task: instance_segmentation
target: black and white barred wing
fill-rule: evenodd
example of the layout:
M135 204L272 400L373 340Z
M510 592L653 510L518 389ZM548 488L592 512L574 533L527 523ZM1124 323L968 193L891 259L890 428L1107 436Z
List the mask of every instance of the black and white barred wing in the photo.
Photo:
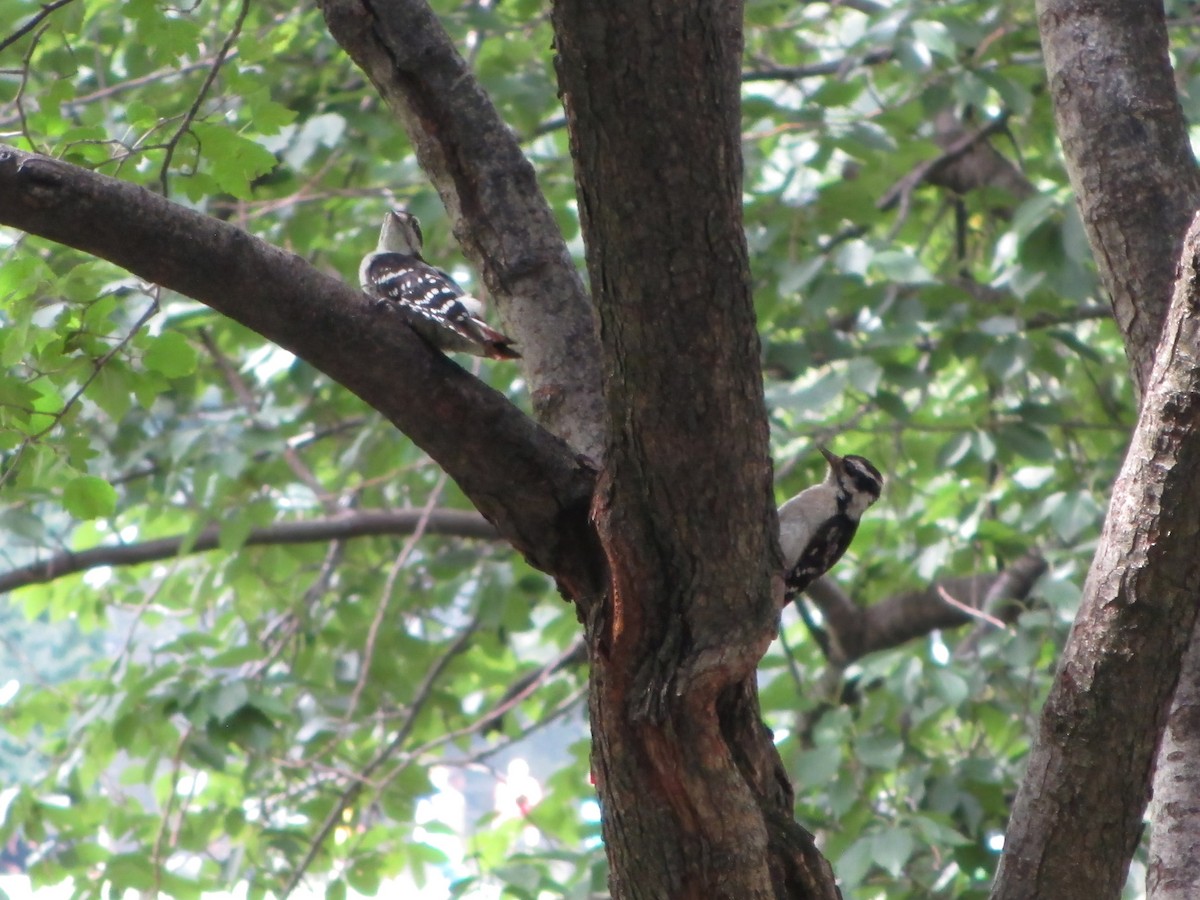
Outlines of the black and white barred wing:
M815 533L794 564L785 574L785 602L793 599L807 588L811 583L824 574L844 555L856 532L858 523L846 516L840 515L827 520Z
M482 304L467 294L445 273L414 257L392 253L377 253L366 259L361 273L364 290L378 302L404 312L420 335L439 349L465 352L496 359L515 359L521 355L511 347L512 340L489 326L477 316Z

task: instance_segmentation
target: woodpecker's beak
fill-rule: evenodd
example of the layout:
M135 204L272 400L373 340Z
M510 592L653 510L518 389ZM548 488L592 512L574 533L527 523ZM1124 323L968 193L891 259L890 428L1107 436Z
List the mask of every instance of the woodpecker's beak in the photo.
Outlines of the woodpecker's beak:
M818 447L819 451L829 464L835 471L840 471L842 468L842 461L840 457L823 447Z

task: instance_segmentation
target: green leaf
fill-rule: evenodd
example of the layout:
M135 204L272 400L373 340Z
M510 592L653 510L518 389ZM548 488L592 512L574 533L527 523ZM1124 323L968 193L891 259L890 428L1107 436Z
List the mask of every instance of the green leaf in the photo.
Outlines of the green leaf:
M1050 466L1025 466L1013 472L1011 476L1014 483L1023 488L1032 490L1043 486L1050 482L1055 476L1055 469Z
M895 878L899 877L912 855L915 848L915 841L911 831L903 827L894 827L872 837L871 844L874 862L886 870Z
M145 352L143 359L148 369L170 378L177 378L189 375L195 371L197 359L196 351L182 334L171 331L162 334L154 338Z
M210 711L217 720L221 721L231 716L248 702L250 695L246 683L240 680L222 684L217 690L210 702Z
M972 446L972 438L970 432L959 432L948 439L939 450L937 456L938 465L945 468L954 467L964 459L970 451Z
M1075 491L1057 494L1051 508L1050 520L1057 534L1064 542L1073 543L1086 531L1098 527L1102 518L1103 511L1090 493Z
M945 25L936 21L918 20L913 22L911 26L914 37L934 53L953 59L958 54L958 48Z
M110 516L115 512L117 496L116 490L104 479L94 476L80 476L69 482L63 490L62 501L64 508L73 516L79 519L92 519Z
M913 255L902 251L888 250L874 254L872 261L872 269L888 281L910 284L934 284L936 280L930 271Z
M30 350L33 342L30 333L31 317L35 306L31 303L17 303L10 313L9 320L0 333L0 366L11 367L17 364Z
M886 734L863 736L856 741L854 751L856 758L863 764L874 768L887 769L894 769L903 752L904 747L901 741L895 736Z
M810 785L821 784L830 780L835 777L841 764L841 747L835 744L821 745L800 754L796 770L799 774L802 783Z
M931 669L932 685L945 702L948 707L955 708L965 701L970 694L969 686L962 676L947 668Z
M997 436L1001 446L1007 448L1020 456L1033 461L1045 461L1053 459L1055 454L1055 447L1042 429L1023 424L1006 425L998 431Z
M874 861L874 851L873 840L869 837L864 837L853 842L849 848L838 857L836 868L839 880L843 888L854 888L861 884Z
M250 182L274 169L277 163L274 155L261 145L225 126L208 123L197 123L191 127L201 145L203 155L218 186L238 198L247 199L251 194Z

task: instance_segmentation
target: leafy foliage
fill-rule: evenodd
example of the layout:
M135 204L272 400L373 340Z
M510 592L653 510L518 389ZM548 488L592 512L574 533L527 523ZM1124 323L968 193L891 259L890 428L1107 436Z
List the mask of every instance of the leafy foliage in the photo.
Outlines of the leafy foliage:
M359 509L466 508L466 500L424 457L352 395L242 327L81 253L12 232L0 235L0 513L6 569L91 546L178 539L182 553L151 564L103 569L22 587L0 612L29 618L19 633L35 669L3 672L21 687L0 709L5 732L39 740L39 764L9 759L1 842L17 834L35 848L31 870L39 884L72 877L85 896L132 888L185 897L247 881L253 896L283 889L299 866L336 895L373 892L384 879L454 876L456 897L499 883L512 897L583 896L605 884L583 744L535 766L546 796L524 819L472 828L463 853L425 813L445 772L479 773L528 729L564 715L579 738L582 670L550 664L577 636L574 614L546 580L505 549L456 538L378 536L322 544L246 545L255 529ZM1031 7L1013 3L777 4L748 4L744 125L746 209L781 501L818 477L818 443L869 456L891 477L836 578L863 605L948 574L993 571L1036 545L1052 563L1031 609L1011 632L937 635L863 659L847 672L855 697L821 679L827 663L793 614L761 669L762 704L796 782L800 820L821 835L848 896L984 896L1031 727L1077 597L1134 409L1119 338L1103 307L1054 142ZM76 0L43 16L33 0L0 0L0 21L38 23L4 49L0 117L20 145L166 192L350 278L387 205L402 202L427 221L428 255L469 282L437 200L386 108L329 37L316 11L272 2L222 6ZM569 243L582 252L543 4L508 2L437 8L532 159ZM979 130L1010 177L953 184L950 159L922 180L911 174ZM520 403L527 401L514 368L484 366L481 375ZM219 526L219 549L195 556L186 552L208 525ZM537 688L513 697L511 687L540 670Z

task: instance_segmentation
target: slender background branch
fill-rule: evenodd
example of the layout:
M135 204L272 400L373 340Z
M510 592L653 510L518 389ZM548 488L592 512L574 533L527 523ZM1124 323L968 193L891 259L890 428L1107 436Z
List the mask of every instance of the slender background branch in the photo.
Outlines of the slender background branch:
M0 592L10 591L28 585L42 583L101 566L128 566L164 560L187 554L206 552L219 546L220 528L214 525L206 528L191 542L184 535L135 543L96 547L76 552L64 552L45 560L0 573ZM369 536L410 535L422 520L422 510L387 511L383 510L366 510L343 515L336 518L277 523L269 527L252 530L245 541L244 546L310 543ZM483 539L495 539L499 537L495 528L477 513L457 510L438 510L430 513L423 533Z

